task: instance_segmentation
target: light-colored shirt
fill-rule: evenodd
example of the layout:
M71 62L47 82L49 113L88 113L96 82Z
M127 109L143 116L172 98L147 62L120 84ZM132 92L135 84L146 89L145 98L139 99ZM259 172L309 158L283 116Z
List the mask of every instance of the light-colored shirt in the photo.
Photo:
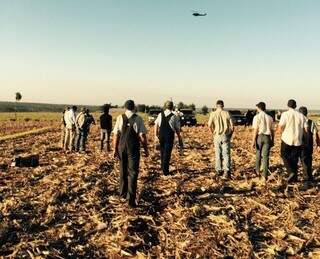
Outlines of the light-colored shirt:
M274 122L272 117L263 111L262 111L255 115L254 117L252 126L254 130L255 129L258 130L258 134L271 135L271 134L274 129Z
M73 109L69 109L71 110L66 111L64 115L64 119L66 124L66 128L71 129L75 127L76 123L76 114Z
M134 131L138 134L145 134L147 131L142 118L141 117L137 115L134 120L133 127ZM116 122L113 130L113 134L118 135L116 134L121 134L123 125L123 120L122 115L119 115L116 120ZM133 116L134 112L127 110L126 109L125 114L129 120L132 116Z
M165 117L169 116L171 113L174 114L174 115L170 117L169 124L170 126L173 131L178 132L180 131L180 121L177 115L175 115L171 110L167 109L164 112ZM160 128L162 121L162 113L160 113L157 117L156 121L155 119L155 124L159 126Z
M231 133L231 129L233 125L231 117L228 111L218 108L216 111L212 112L211 113L210 115L208 124L209 128L213 129L214 135L220 135L229 134Z
M279 124L279 126L284 127L284 129L282 135L281 140L288 145L293 146L301 146L303 142L303 136L306 125L307 118L301 113L293 109L289 109L289 110L283 113L282 112L281 118Z

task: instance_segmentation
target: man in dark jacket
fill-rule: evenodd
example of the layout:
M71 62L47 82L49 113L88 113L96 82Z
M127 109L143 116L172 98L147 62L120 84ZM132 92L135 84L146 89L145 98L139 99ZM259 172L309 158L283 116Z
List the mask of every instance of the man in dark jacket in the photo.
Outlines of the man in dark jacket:
M130 207L136 207L136 199L137 181L139 172L140 154L140 143L142 144L147 157L149 155L148 150L146 133L146 129L142 118L135 113L135 106L134 101L128 100L125 104L125 113L117 117L116 123L113 131L114 137L114 157L120 159L120 196L128 201Z
M110 106L107 104L103 106L103 112L100 117L101 136L100 141L100 150L102 151L104 148L104 143L106 139L107 141L107 151L110 151L110 137L112 129L112 117L109 113Z
M174 141L175 133L177 135L179 142L180 148L182 148L182 140L180 132L180 121L178 116L173 113L174 106L172 101L168 101L165 103L164 110L158 116L155 122L155 139L160 141L160 146L161 168L164 175L169 175L169 168Z

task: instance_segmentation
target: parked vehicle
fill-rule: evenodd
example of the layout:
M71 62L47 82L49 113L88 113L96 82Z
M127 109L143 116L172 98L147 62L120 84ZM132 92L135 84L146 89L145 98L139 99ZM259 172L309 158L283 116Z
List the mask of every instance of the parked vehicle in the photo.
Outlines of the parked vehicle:
M181 127L182 126L193 126L197 125L197 122L194 111L191 109L181 109L180 111L182 114L180 118Z
M240 112L242 111L238 110L230 110L229 112L235 126L236 125L246 125L247 120L245 115Z
M157 118L158 114L159 114L163 111L160 109L150 109L148 113L148 121L149 125L154 125L155 121Z

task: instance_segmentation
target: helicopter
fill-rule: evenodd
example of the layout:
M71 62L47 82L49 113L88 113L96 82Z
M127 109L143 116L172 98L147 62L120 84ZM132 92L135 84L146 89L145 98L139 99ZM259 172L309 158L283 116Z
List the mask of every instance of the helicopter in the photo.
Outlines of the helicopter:
M202 16L206 16L208 14L204 12L192 11L192 15L196 17Z

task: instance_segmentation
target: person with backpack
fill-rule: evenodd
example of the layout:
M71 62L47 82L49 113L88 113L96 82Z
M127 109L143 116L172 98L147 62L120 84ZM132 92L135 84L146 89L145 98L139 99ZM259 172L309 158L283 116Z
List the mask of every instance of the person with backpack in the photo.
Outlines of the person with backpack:
M133 208L137 206L136 199L137 183L139 171L140 159L140 143L143 146L146 158L149 156L147 141L146 130L143 119L135 113L135 104L133 100L129 100L124 103L125 110L124 114L118 116L113 130L114 138L114 158L119 159L120 161L120 184L119 193L122 198L127 200L130 207Z
M174 106L172 101L167 101L164 106L164 110L160 113L155 121L155 140L160 142L160 146L161 168L164 175L169 175L169 168L171 157L174 142L175 135L176 133L179 141L180 148L182 148L182 138L180 132L180 120L178 116L174 114L173 110Z
M312 168L312 159L314 147L314 137L316 140L316 145L319 146L320 144L320 138L319 131L315 122L310 119L308 119L308 109L305 107L299 107L299 112L303 114L306 118L306 126L305 124L306 132L303 138L303 143L300 158L304 173L305 181L309 182L313 181Z
M82 152L86 151L86 143L90 129L91 124L95 124L95 121L92 115L90 114L89 109L85 108L83 108L76 118L77 134L75 142L75 147L76 151L82 151Z
M100 150L103 151L104 147L104 143L106 139L107 141L107 150L109 153L110 149L110 137L112 129L112 117L109 113L110 105L106 104L107 105L104 105L102 109L102 113L100 117L101 136L100 141Z

